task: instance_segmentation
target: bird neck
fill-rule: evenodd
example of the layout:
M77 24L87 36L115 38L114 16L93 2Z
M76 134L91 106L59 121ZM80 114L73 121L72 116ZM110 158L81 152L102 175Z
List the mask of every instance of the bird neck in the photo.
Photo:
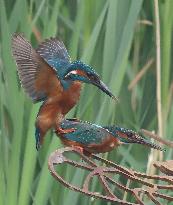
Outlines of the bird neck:
M73 83L73 81L69 80L61 80L61 83L64 90L68 90Z

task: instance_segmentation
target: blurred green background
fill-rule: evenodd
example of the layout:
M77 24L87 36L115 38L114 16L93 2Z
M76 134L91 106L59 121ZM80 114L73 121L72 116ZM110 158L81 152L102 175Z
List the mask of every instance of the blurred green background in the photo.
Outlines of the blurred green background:
M0 205L59 205L80 204L84 205L93 204L91 205L106 204L106 201L96 200L66 189L52 178L47 167L47 157L54 150L62 146L58 138L50 132L43 147L37 152L35 148L34 127L35 120L40 104L33 105L20 86L15 64L11 54L11 33L16 32L23 32L35 48L40 41L51 36L56 36L63 40L68 50L72 60L80 59L93 66L102 77L103 81L109 86L114 94L119 97L120 102L116 103L92 86L85 85L78 105L69 113L67 117L77 117L81 119L102 124L116 124L139 131L142 128L158 132L161 128L162 138L173 139L173 105L172 101L173 91L173 69L172 65L173 43L173 0L159 0L161 47L161 79L158 83L156 76L156 49L154 1L139 0L25 0L0 0L0 118ZM150 171L148 159L158 155L147 148L137 145L125 145L104 156L122 165L133 168L139 171ZM82 183L84 174L62 166L61 170L73 182ZM158 126L158 117L156 95L156 87L161 94L161 127ZM167 149L163 156L164 160L171 159L173 153L171 149ZM136 84L130 84L137 76L141 76ZM95 180L92 185L99 191L99 185ZM122 198L123 194L115 190L116 194ZM145 204L152 204L147 199ZM172 191L168 194L173 195Z

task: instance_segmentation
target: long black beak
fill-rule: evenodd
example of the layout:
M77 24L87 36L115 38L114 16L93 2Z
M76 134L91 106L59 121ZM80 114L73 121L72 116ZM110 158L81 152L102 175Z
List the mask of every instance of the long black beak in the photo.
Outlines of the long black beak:
M162 151L167 151L159 145L151 142L141 137L141 139L140 139L135 142L136 144L140 144L148 146L148 147Z
M107 86L101 81L101 80L96 82L94 81L90 82L96 86L105 93L113 99L118 101L118 98L114 96Z

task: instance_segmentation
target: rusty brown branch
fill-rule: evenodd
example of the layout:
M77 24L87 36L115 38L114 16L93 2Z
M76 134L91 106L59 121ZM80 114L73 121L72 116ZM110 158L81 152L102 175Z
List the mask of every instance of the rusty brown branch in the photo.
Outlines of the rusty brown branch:
M105 190L108 196L109 196L113 198L118 199L113 193L109 187L106 181L104 176L102 175L104 174L99 174L99 179Z
M149 175L132 170L116 164L116 163L106 160L96 155L93 155L89 158L85 156L78 150L74 148L63 148L65 149L60 149L51 154L49 158L48 165L50 172L54 178L66 187L74 191L79 192L94 198L101 199L112 202L117 202L117 204L128 205L137 205L135 204L144 205L144 200L140 198L140 194L142 193L148 197L148 199L154 202L154 204L160 205L159 198L165 199L169 201L173 201L173 197L165 194L159 193L160 190L173 190L173 170L172 161L162 162L157 162L154 166L158 168L163 174L167 173L171 176L165 175L160 176L158 175ZM73 166L77 169L78 168L88 170L89 172L84 181L82 188L69 183L62 178L55 170L54 166L59 164L63 164L64 162ZM137 203L131 203L126 200L122 200L118 198L110 188L108 181L112 185L117 187L123 193L127 193L134 197ZM89 187L94 176L98 178L105 192L104 194L96 192L89 191ZM132 188L125 186L116 180L111 178L116 174L117 175L124 176L127 180L131 180L131 182L135 182L138 184L134 184ZM66 152L73 152L79 155L85 163L74 161L67 158L63 155ZM157 179L160 182L166 182L169 183L165 185L156 183ZM97 162L101 162L104 163L104 166L97 165ZM153 184L148 181L149 179L154 179ZM97 161L93 161L93 159Z
M144 205L144 204L140 198L139 195L140 192L142 192L142 190L138 188L134 188L133 190L133 194L137 201L140 205Z

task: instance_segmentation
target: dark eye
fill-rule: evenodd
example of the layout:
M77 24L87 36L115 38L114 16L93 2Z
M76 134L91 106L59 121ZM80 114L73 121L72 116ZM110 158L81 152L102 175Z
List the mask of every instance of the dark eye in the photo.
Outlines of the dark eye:
M99 80L98 76L96 76L90 73L87 74L88 78L92 81L96 81L95 82L99 81Z

